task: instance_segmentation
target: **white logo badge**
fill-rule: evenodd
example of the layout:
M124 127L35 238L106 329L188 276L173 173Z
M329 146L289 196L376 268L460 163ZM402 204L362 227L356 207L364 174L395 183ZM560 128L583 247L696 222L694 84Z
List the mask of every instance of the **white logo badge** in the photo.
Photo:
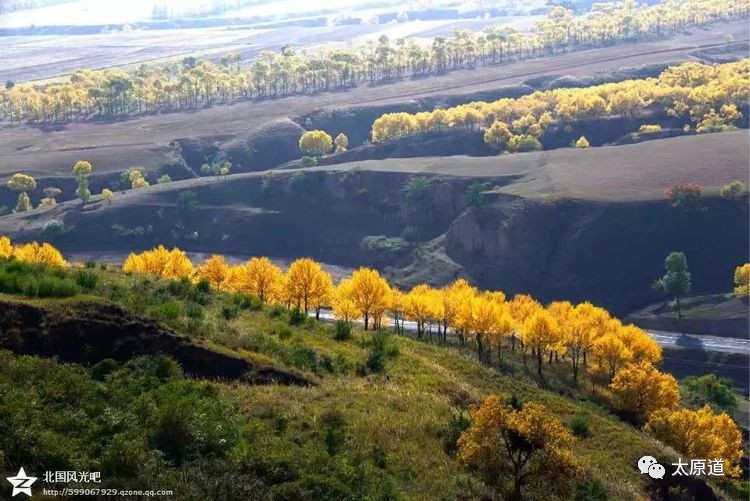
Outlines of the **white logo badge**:
M665 468L661 465L658 462L654 457L650 456L644 456L640 458L637 464L639 471L643 474L648 474L651 478L656 479L660 479L664 477L665 473Z
M37 479L37 477L32 477L27 475L23 467L22 466L16 476L12 477L6 477L9 482L13 485L12 497L22 493L30 497L31 497L31 486Z

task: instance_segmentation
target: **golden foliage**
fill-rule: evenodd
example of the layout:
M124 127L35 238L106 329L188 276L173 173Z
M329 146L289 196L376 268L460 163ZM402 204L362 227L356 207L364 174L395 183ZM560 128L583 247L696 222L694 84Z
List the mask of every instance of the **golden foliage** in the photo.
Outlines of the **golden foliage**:
M489 395L480 406L471 410L471 425L459 438L457 459L477 472L486 483L512 498L521 499L527 489L536 487L548 495L557 489L564 491L583 474L583 465L574 457L571 447L575 439L564 425L540 403L528 402L518 411L503 403L499 396ZM510 479L509 485L504 485L504 479Z
M47 243L30 242L30 243L14 246L12 256L20 261L29 263L44 264L64 267L69 265L58 249Z
M621 410L630 412L644 420L653 412L658 409L667 408L671 409L678 405L680 398L679 388L675 379L672 375L660 372L648 362L638 362L629 364L619 370L610 385L612 391L615 407Z
M678 410L660 409L653 412L650 417L645 429L653 434L660 440L672 446L682 453L693 459L724 460L724 471L729 476L737 477L743 472L739 462L742 455L742 434L740 429L730 416L725 413L717 414L707 405L698 410L682 409Z
M299 140L299 149L305 154L317 156L322 155L330 151L333 145L333 141L330 135L321 130L313 130L303 133Z
M742 116L738 107L746 98L746 90L750 84L750 59L715 65L690 62L668 68L655 78L623 81L579 88L561 88L536 92L516 98L505 98L492 102L474 102L431 112L385 114L374 121L372 128L372 142L397 140L409 135L437 130L481 127L485 130L485 142L495 150L528 151L540 148L537 140L550 125L556 123L567 126L578 121L595 117L646 113L659 109L697 124L697 132L713 132L730 129ZM575 147L587 147L588 141L583 136L575 143ZM461 118L469 113L473 117L469 124ZM439 120L434 120L431 114L439 114Z
M747 297L749 293L750 279L750 263L746 263L735 268L734 277L734 295L738 297Z

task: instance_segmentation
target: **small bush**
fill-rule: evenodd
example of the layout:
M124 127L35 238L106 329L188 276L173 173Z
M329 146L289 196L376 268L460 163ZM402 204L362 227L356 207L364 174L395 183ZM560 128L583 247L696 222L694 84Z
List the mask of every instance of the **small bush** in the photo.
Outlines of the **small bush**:
M62 220L58 219L50 219L43 224L42 230L42 234L48 237L51 237L61 235L67 232L65 224Z
M98 283L98 276L93 272L86 270L79 270L75 276L75 281L83 290L91 291L95 289Z
M253 295L245 293L240 292L232 295L231 300L233 305L243 310L258 311L263 308L263 303L258 298Z
M205 317L205 312L203 307L197 304L193 303L188 303L186 310L186 314L189 319L196 320L203 320Z
M660 125L656 124L645 124L640 126L638 132L642 134L653 134L657 133L662 132L662 128Z
M343 415L339 410L333 409L327 411L321 416L320 420L324 433L324 441L328 454L332 456L339 452L344 443L345 438L345 434L344 430L345 422Z
M211 289L210 284L206 279L202 279L197 282L197 283L195 287L198 292L204 294L209 294L211 293Z
M369 355L365 363L365 366L370 373L380 373L384 371L385 367L385 354L381 351L372 351Z
M318 358L317 354L313 349L305 347L298 347L290 353L289 360L290 364L296 367L303 368L308 368L314 370L318 368Z
M334 325L334 339L338 341L342 341L350 339L352 334L352 327L350 323L343 320L337 320Z
M468 429L470 425L470 418L463 412L451 414L446 429L442 431L443 442L443 446L445 453L454 458L458 450L458 446L457 442L462 433Z
M233 304L231 305L226 305L222 306L221 312L223 317L227 320L233 319L237 317L239 313L239 307Z
M304 324L307 320L307 314L299 308L293 308L289 313L289 317L288 321L290 325L297 326Z
M161 320L168 321L172 321L178 319L182 314L182 310L181 306L177 301L169 300L153 306L149 310L153 316Z
M569 422L569 427L574 435L580 438L585 438L590 436L590 432L589 425L587 419L583 416L578 415L572 418Z
M523 406L523 402L520 398L516 393L512 393L510 397L506 399L506 403L514 409L517 410L521 410Z
M577 501L606 501L608 498L603 484L597 479L593 478L577 485L575 489L574 500Z
M313 167L318 165L318 162L317 158L310 156L303 156L301 159L301 165L304 167Z
M283 340L288 339L293 335L292 331L289 327L285 325L281 325L276 332L279 338Z
M272 318L278 318L284 316L287 312L288 311L284 306L280 305L273 305L270 310L268 315Z
M61 279L54 277L43 277L38 280L36 288L36 296L44 298L63 298L75 296L79 293L79 289L77 285L73 280L67 279Z
M723 186L720 191L720 195L723 199L735 201L745 199L747 195L745 184L738 180L735 180Z

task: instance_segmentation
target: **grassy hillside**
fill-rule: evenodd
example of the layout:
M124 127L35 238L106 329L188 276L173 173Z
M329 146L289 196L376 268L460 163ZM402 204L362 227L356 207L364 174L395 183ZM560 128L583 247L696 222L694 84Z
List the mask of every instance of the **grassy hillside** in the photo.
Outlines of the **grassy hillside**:
M212 351L292 373L309 382L305 384L253 384L252 377L205 382L181 376L175 367L162 359L131 359L124 352L108 354L118 362L86 359L88 369L75 364L89 353L86 348L65 354L70 365L5 353L0 358L0 410L11 425L0 446L5 469L23 462L30 469L53 464L60 469L103 469L108 486L174 488L176 499L219 496L223 499L467 499L481 498L489 491L453 458L461 414L490 394L541 402L566 423L576 415L588 423L590 434L575 441L574 452L585 464L587 477L600 480L612 499L643 499L652 488L636 468L636 460L647 453L670 463L675 454L611 413L598 392L591 392L589 383L573 386L563 363L545 368L546 379L538 380L516 355L509 355L500 368L478 363L471 351L393 335L356 331L347 339L337 339L333 327L310 320L294 320L284 308L264 306L245 296L218 294L184 283L170 283L95 269L49 271L41 268L15 272L76 284L64 294L40 293L63 290L54 287L26 289L39 295L76 295L66 298L21 299L16 295L0 294L0 304L8 311L21 304L54 312L74 326L92 315L87 306L93 299L118 306L163 330L188 336L189 341ZM5 314L0 346L33 355L39 346L17 344L23 329L48 329L52 345L64 346L81 331L36 325L27 319L15 328ZM28 448L19 443L22 425L49 429ZM88 336L109 336L107 328L88 327ZM18 390L38 396L13 404ZM222 478L241 478L244 482L221 482ZM96 417L108 406L105 421ZM222 428L207 428L207 423L221 423ZM55 414L42 411L54 404ZM185 483L178 480L183 474L192 480Z

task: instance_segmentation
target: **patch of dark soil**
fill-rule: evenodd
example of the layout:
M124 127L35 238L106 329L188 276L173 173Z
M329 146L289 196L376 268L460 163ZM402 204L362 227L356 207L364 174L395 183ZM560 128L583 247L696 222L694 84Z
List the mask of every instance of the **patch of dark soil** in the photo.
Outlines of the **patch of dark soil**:
M663 479L649 479L646 490L650 497L654 501L669 501L677 499L683 500L690 499L698 501L718 501L720 498L715 494L710 486L701 477L685 476L672 476L675 467L663 459L661 463L664 465L667 471Z
M179 362L187 374L199 377L230 379L245 379L254 383L271 383L308 385L313 383L299 375L267 366L259 366L239 357L217 352L195 344L190 340L152 322L142 320L113 305L92 302L65 303L55 307L42 307L29 304L0 300L0 347L21 354L30 354L57 358L66 362L92 364L106 358L123 361L137 356L160 353L171 356Z

